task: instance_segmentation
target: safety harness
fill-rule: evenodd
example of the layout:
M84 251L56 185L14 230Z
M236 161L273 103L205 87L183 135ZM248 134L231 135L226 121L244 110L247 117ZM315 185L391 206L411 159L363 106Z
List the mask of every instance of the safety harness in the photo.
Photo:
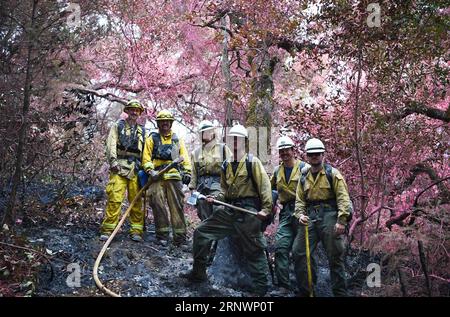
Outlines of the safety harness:
M145 145L145 128L141 125L137 124L129 129L131 129L130 135L127 135L125 130L126 124L125 120L122 119L118 121L118 138L119 142L117 144L117 159L126 159L130 163L135 162L135 167L137 171L141 163L141 151L139 148L139 141L138 132L140 127L142 140L142 144Z
M152 159L169 160L173 160L172 155L173 151L175 150L174 147L179 145L179 140L178 136L174 133L172 135L170 144L162 144L161 136L160 133L156 132L152 132L151 135L153 142L153 144Z
M198 181L197 190L201 193L204 189L211 190L213 183L219 183L220 181L220 174L216 174L200 173L200 165L198 161L198 156L200 149L199 147L194 154L195 159L194 166L196 173L198 176ZM225 161L225 144L221 143L219 143L221 150L222 156L222 160Z

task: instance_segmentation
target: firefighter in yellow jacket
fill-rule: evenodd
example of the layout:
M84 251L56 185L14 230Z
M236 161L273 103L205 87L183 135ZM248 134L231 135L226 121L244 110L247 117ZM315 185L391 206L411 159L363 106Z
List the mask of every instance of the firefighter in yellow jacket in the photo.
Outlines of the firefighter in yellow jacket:
M287 295L291 290L289 274L290 259L290 255L294 239L296 235L297 221L293 216L295 204L297 186L301 175L301 170L308 165L304 162L295 158L294 148L295 146L291 138L282 135L277 142L277 147L282 163L275 168L271 180L272 190L278 191L278 197L282 206L279 216L279 223L275 239L275 272L280 290L281 295Z
M124 107L124 112L128 115L125 120L121 119L111 127L106 144L106 154L110 167L110 173L109 182L106 188L107 202L104 219L101 225L101 234L100 239L103 241L107 239L118 223L121 210L121 206L126 192L128 192L128 201L131 202L134 198L139 190L137 172L141 166L142 152L146 137L145 130L142 126L137 124L137 120L145 108L136 100L132 100ZM144 224L144 214L142 207L141 200L138 200L130 212L130 222L131 226L130 231L131 239L135 241L142 241L143 228Z
M163 168L174 160L180 156L184 158L183 162L179 164L178 168L173 168L166 172L159 181L153 182L148 189L149 202L153 211L156 230L156 236L161 244L165 245L169 242L170 228L170 222L172 226L173 242L176 246L186 243L186 224L183 210L184 204L184 194L182 190L183 184L189 184L191 179L191 166L188 153L183 139L179 138L176 134L172 132L172 126L174 118L171 112L167 110L161 110L157 115L156 119L158 128L158 133L153 133L147 138L143 155L143 167L147 173L153 173ZM167 213L167 206L169 210Z
M267 290L268 263L264 252L266 242L261 229L262 221L267 219L272 213L272 196L269 178L260 160L248 153L248 133L244 126L238 124L232 127L229 132L228 137L233 139L233 158L224 162L221 173L221 191L216 197L207 196L207 202L212 203L214 198L258 213L256 216L227 208L218 207L210 217L200 223L194 232L193 251L194 261L192 271L182 275L193 282L201 282L207 279L206 271L207 261L209 251L208 246L213 240L218 240L231 236L239 243L247 260L253 287L252 292L256 295L263 296Z
M330 266L331 286L335 296L346 296L347 292L344 262L344 233L353 209L346 183L342 175L336 168L324 163L325 146L319 139L312 138L305 144L305 150L310 168L302 171L302 175L297 187L294 218L295 216L301 225L294 241L293 250L294 266L300 295L307 296L313 290L317 279L316 270L316 261L314 252L320 240L323 244ZM308 224L312 279L312 290L309 290L305 232L304 225Z

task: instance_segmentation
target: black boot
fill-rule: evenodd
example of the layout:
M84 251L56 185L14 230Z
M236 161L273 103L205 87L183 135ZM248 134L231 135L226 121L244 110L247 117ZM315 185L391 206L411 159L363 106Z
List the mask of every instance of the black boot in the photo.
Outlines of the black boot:
M184 273L180 274L180 277L185 278L194 283L198 283L207 281L208 279L206 272L206 267L201 265L196 265L194 262L193 268L192 270L186 273Z

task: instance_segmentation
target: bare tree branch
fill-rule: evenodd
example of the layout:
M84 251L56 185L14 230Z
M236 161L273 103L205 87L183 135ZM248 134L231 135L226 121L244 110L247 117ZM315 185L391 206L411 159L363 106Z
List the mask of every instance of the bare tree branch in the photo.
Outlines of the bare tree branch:
M406 104L406 106L392 115L392 119L396 120L400 120L412 114L419 114L424 115L430 118L440 120L447 123L450 122L450 103L448 106L446 111L427 106L421 103L415 101L411 101Z
M72 85L65 89L69 91L74 91L78 92L82 94L91 94L101 98L106 99L112 102L117 102L126 105L126 104L128 100L125 98L120 97L115 95L111 93L100 93L99 91L92 89L86 88L81 86L73 85Z

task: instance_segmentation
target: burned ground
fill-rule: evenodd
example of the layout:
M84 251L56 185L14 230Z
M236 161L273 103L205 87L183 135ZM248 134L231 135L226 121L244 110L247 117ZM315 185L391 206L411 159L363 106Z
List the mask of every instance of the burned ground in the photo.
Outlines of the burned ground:
M4 266L1 281L4 287L0 288L5 296L29 295L38 296L105 296L96 286L93 279L92 272L95 260L103 244L98 238L98 231L104 205L103 196L87 194L102 192L91 188L85 191L78 191L74 196L67 195L56 202L44 195L39 213L42 217L37 220L36 214L25 213L14 234L4 235L4 242L13 245L20 244L45 254L46 260L38 254L32 255L39 265L32 270L27 278L30 282L21 281L8 288L8 276L4 276ZM171 245L162 247L156 240L151 215L147 220L147 227L142 244L129 240L127 223L114 239L103 259L99 268L99 277L106 287L123 296L131 297L248 297L249 280L245 261L238 253L229 240L219 241L215 258L208 270L209 281L192 285L178 275L187 271L192 267L192 231L198 221L194 212L186 216L190 225L188 245L190 249L182 250ZM366 253L358 254L351 252L347 258L351 295L359 297L366 275L365 269L370 258ZM319 246L318 251L319 262L317 296L331 296L328 265L323 249ZM277 296L277 288L273 285L269 275L269 291L267 296ZM273 261L273 236L268 236L269 254ZM3 257L13 249L5 246L0 248ZM79 281L74 273L78 268L80 273ZM292 285L296 284L291 266ZM295 291L288 296L295 297Z

